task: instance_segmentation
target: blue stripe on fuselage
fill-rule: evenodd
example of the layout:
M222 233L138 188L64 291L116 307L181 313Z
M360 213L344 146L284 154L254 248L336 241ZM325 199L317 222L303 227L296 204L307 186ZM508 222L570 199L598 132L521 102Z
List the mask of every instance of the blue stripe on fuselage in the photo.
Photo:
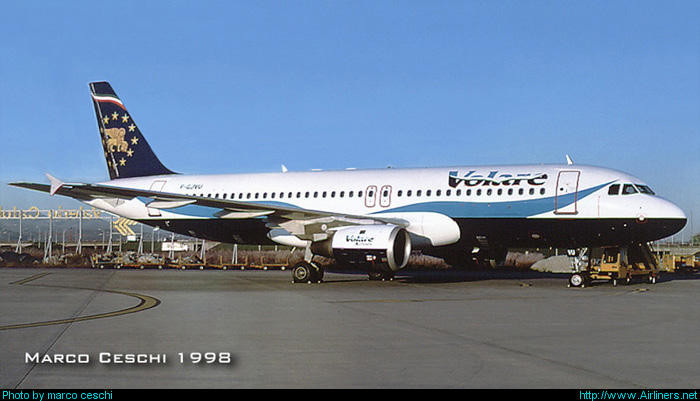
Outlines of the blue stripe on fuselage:
M549 197L516 201L496 202L474 202L440 201L418 203L386 210L376 213L401 212L434 212L443 214L453 218L481 218L485 217L494 218L524 218L548 212L554 211L555 205L555 196ZM610 184L606 183L601 185L574 193L558 196L558 207L562 209Z
M553 211L555 206L555 196L549 197L516 201L484 202L440 201L422 202L376 212L371 214L402 212L434 212L443 214L453 218L524 218ZM222 209L219 208L197 205L188 205L166 210L187 217L218 218L214 215ZM606 183L601 185L574 193L558 196L558 202L560 208L573 204L576 200L580 200L589 195L610 184ZM303 209L295 205L283 202L271 201L254 203ZM146 204L152 199L146 198L138 198Z

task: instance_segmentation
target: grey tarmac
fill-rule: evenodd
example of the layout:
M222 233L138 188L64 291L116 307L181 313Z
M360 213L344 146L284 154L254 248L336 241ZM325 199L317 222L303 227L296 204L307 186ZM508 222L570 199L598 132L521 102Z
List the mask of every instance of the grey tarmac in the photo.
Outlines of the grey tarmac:
M0 273L0 387L7 389L52 388L591 388L696 388L700 386L700 323L698 275L665 275L657 284L641 283L615 287L603 282L586 288L567 288L567 274L496 271L401 271L393 282L375 282L358 272L327 272L322 284L292 284L289 271L147 270L113 270L58 268L1 268Z

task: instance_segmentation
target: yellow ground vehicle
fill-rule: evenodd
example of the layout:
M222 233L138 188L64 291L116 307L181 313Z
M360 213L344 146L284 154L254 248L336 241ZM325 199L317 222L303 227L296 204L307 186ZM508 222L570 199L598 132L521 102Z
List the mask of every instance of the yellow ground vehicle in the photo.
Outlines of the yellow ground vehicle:
M581 271L573 273L569 280L569 285L575 287L584 287L594 280L610 280L615 287L621 281L626 284L639 277L647 279L650 283L655 284L659 275L660 267L648 244L634 244L627 246L604 247L592 251L587 267Z
M669 272L696 272L700 266L700 261L693 254L687 255L682 255L672 254L668 252L660 252L658 257L660 260L662 270Z

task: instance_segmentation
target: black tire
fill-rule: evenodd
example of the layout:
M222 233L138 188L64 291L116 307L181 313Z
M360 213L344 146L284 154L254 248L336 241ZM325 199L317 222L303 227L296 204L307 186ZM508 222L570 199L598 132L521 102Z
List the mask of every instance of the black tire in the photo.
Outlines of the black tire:
M392 271L376 270L369 270L368 272L369 280L374 281L393 281L394 277L394 272Z
M312 275L311 271L311 267L308 263L304 262L298 262L292 269L292 274L293 282L296 283L310 282L311 277Z
M307 283L320 282L323 277L323 269L319 268L312 263L303 261L296 264L292 269L292 277L294 283Z
M382 278L382 272L377 270L369 270L368 272L368 276L370 281L380 281Z
M585 275L580 273L574 273L570 276L569 281L569 285L572 287L584 287L587 281Z

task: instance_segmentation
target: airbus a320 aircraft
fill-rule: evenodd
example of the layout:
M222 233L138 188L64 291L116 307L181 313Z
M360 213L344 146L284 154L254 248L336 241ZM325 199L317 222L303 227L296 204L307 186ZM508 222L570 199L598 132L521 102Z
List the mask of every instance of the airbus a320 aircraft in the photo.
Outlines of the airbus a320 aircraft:
M51 184L15 183L11 185L67 196L108 212L173 232L214 241L244 244L281 244L305 249L305 259L292 267L293 282L320 282L324 271L312 260L315 254L330 257L343 264L354 264L367 270L371 279L386 279L405 266L413 249L444 258L449 264L467 263L474 258L503 260L508 247L543 247L574 248L643 243L667 237L681 230L686 223L686 216L680 208L656 195L643 181L626 173L604 168L572 164L552 165L458 166L454 167L293 172L217 175L192 175L175 173L164 166L154 153L121 100L107 82L89 83L110 180L102 183L65 183L47 174Z

